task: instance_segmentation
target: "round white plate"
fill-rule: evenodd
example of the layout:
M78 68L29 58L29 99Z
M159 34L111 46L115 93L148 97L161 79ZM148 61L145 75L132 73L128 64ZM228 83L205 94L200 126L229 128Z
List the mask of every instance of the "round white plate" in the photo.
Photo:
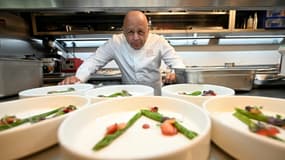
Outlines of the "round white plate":
M51 119L47 119L33 124L29 123L25 124L6 130L0 131L0 145L1 147L0 151L1 159L17 159L31 154L46 148L53 145L57 143L57 130L59 126L63 119L70 115L74 113L78 110L90 104L90 99L82 96L74 95L60 95L56 96L49 96L28 98L11 101L0 103L0 117L8 115L15 115L20 118L25 118L42 113L53 110L60 107L71 105L75 105L78 109L70 113L57 117Z
M253 159L266 160L270 159L279 160L283 160L285 151L285 142L281 142L276 140L250 132L247 126L242 122L232 115L236 107L243 109L246 105L255 106L262 106L262 112L265 114L275 116L277 113L285 117L285 99L272 98L253 96L225 96L223 97L217 97L207 100L203 105L204 109L208 111L211 117L213 126L212 133L212 140L225 151L234 157L238 159ZM281 133L277 135L281 138L285 139L285 129L280 129Z
M193 96L180 94L178 94L182 92L191 93L197 91L202 91L200 92L211 90L215 92L216 94L216 96L222 96L234 95L235 93L236 92L232 89L227 87L215 85L207 84L175 84L173 85L169 85L162 87L162 96L166 96L173 97L189 101L196 104L200 106L202 106L202 103L206 100L215 97L215 96L204 96L198 95L200 96Z
M144 85L137 85L133 84L135 85L112 85L104 86L97 88L92 89L85 92L85 96L91 97L91 99L92 103L97 102L103 100L109 100L115 98L122 98L120 97L115 97L111 98L105 97L100 97L100 95L108 96L117 92L122 92L122 90L125 90L133 96L140 96L153 95L154 93L154 91L152 87Z
M63 85L59 85L42 87L29 89L21 91L19 93L20 98L36 97L41 96L59 95L84 95L85 92L89 90L94 88L94 85L85 83L77 83L79 84ZM74 91L58 93L49 94L49 92L54 91L67 91L68 88L73 88L74 90Z
M61 145L69 157L75 159L162 159L166 160L175 159L180 160L185 159L189 160L193 159L206 160L208 157L210 149L210 133L211 123L209 118L205 111L199 107L191 103L181 100L168 97L150 96L139 96L135 97L119 98L95 103L71 116L63 122L59 129L58 136ZM160 112L166 116L175 117L182 124L189 129L194 131L200 134L195 138L190 140L180 133L174 136L166 136L162 135L159 125L161 123L149 119L145 117L142 117L136 121L134 125L130 127L127 131L115 140L108 146L98 151L93 151L92 148L104 135L106 131L106 127L115 123L126 122L136 113L143 109L147 109L154 106L158 106ZM150 129L143 129L142 126L145 122L150 125Z

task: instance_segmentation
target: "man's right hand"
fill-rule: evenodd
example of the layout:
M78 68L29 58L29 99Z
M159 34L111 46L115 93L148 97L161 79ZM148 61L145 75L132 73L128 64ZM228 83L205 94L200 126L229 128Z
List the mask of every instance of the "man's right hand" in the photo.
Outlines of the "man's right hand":
M71 84L80 83L81 82L79 78L78 80L78 78L74 76L69 76L71 77L66 77L66 78L57 84L62 85Z

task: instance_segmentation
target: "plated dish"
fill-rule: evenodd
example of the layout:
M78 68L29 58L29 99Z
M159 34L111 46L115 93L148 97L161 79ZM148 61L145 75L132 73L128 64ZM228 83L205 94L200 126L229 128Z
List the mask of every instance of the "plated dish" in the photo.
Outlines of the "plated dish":
M104 101L93 104L87 108L83 109L68 117L62 124L59 129L58 136L60 143L68 158L83 159L174 159L207 159L210 151L210 131L211 125L210 120L206 113L199 107L191 103L177 99L165 97L143 96L138 97L130 97L113 99L108 101ZM186 130L194 136L191 138L187 137L179 128L175 134L164 132L172 122L159 120L163 117L168 117L175 118L176 122ZM150 108L155 107L159 108L157 112L152 112ZM156 119L155 118L158 114L160 118ZM107 140L108 145L103 145ZM69 136L64 136L68 133Z
M79 84L63 85L59 85L42 87L29 89L21 91L19 93L20 98L25 98L42 96L59 95L84 95L85 92L89 90L94 88L94 85L85 83L77 83Z
M0 126L1 129L0 134L0 146L2 146L0 151L1 159L17 159L23 157L41 150L57 143L57 129L62 120L73 113L85 106L90 105L90 99L81 96L73 95L63 95L59 96L52 96L38 97L22 99L0 103L0 115L2 124ZM5 117L11 115L15 116L17 118L12 121L5 119ZM66 109L72 106L70 113Z
M138 96L153 95L154 93L154 91L152 87L144 85L137 85L133 84L135 85L112 85L104 86L97 88L92 89L85 92L85 96L91 97L91 99L92 103L97 102L103 100L109 100L113 98L119 98L133 96Z
M234 157L238 159L275 159L279 160L284 159L285 145L285 129L282 127L285 120L285 99L251 96L227 96L223 97L216 97L208 100L202 105L209 113L211 117L213 126L212 133L212 141ZM275 126L280 123L280 125Z
M232 89L227 87L215 85L207 84L172 84L174 85L169 85L162 87L162 96L166 96L173 97L189 101L196 104L202 107L202 103L206 100L212 98L216 96L223 96L234 95L235 91Z

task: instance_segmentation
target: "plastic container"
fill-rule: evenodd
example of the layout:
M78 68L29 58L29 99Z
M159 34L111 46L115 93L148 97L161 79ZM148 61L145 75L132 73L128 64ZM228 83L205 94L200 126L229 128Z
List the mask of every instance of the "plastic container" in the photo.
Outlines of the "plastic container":
M247 29L253 29L253 20L252 16L249 16L248 20L247 21Z
M253 25L253 29L257 29L258 21L258 17L256 11L254 14Z
M271 10L269 11L266 12L266 17L285 17L285 10Z
M265 28L268 29L276 29L274 28L279 29L285 28L285 16L284 18L280 17L281 18L267 18L265 21Z

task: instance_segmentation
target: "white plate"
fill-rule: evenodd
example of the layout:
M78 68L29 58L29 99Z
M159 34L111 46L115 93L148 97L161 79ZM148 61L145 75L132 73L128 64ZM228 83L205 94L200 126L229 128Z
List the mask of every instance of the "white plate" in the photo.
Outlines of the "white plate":
M0 151L1 159L17 159L24 156L34 153L57 143L57 129L62 120L73 113L78 112L76 110L67 114L40 122L32 124L25 124L9 129L0 132L0 144L1 148ZM15 115L18 117L23 118L45 112L52 110L56 108L69 105L73 105L77 106L78 110L82 107L86 106L90 103L90 99L81 96L73 95L63 95L59 96L50 96L30 98L23 99L0 103L0 116L1 118L6 115Z
M191 93L197 91L201 91L201 92L205 91L212 90L216 93L216 96L222 96L234 95L235 93L236 92L232 89L227 87L215 85L207 84L175 84L173 85L169 85L162 87L162 96L166 96L173 97L189 101L196 104L200 106L202 106L202 103L206 100L215 97L215 96L194 96L184 95L178 94L182 92Z
M59 141L68 158L66 159L161 159L165 160L172 159L183 160L181 159L189 160L194 159L204 160L208 159L210 148L210 132L211 124L210 119L203 109L189 102L168 97L150 96L142 96L138 97L130 97L113 99L108 101L104 101L93 104L87 108L81 110L67 118L62 124L59 129L58 135ZM160 123L147 119L149 118L142 117L122 135L105 148L96 152L91 149L104 135L107 127L111 124L123 122L127 122L133 115L142 109L146 109L153 106L157 106L159 108L159 112L167 116L175 117L188 128L195 131L199 134L196 138L190 140L180 134L173 136L164 136L162 135L158 125ZM150 129L142 129L142 124L147 123L150 125Z
M104 86L97 88L92 89L85 92L85 96L91 97L91 99L92 103L97 102L103 100L109 100L114 98L103 97L99 97L99 95L106 95L104 96L110 95L117 92L122 92L120 91L124 90L128 91L132 96L140 96L153 95L154 93L154 91L152 87L144 85L137 85L133 84L135 85L112 85ZM116 98L122 98L120 97L113 97Z
M77 84L63 85L59 85L43 87L29 89L19 92L20 99L21 98L25 98L42 96L59 95L84 95L85 92L89 90L94 88L94 85L85 83L79 83ZM76 90L69 92L58 93L48 94L48 92L53 91L65 91L69 88L73 88Z
M251 159L266 160L270 159L279 160L283 160L285 151L285 143L281 142L262 136L256 134L249 131L247 126L239 120L232 115L235 107L243 108L247 105L255 105L263 107L262 111L266 114L271 114L275 115L278 113L285 116L285 100L283 99L252 96L227 96L223 97L216 97L208 100L202 105L209 113L211 117L213 126L212 131L212 140L219 146L224 150L234 157L238 159ZM285 139L285 131L281 129L281 134L277 135Z

